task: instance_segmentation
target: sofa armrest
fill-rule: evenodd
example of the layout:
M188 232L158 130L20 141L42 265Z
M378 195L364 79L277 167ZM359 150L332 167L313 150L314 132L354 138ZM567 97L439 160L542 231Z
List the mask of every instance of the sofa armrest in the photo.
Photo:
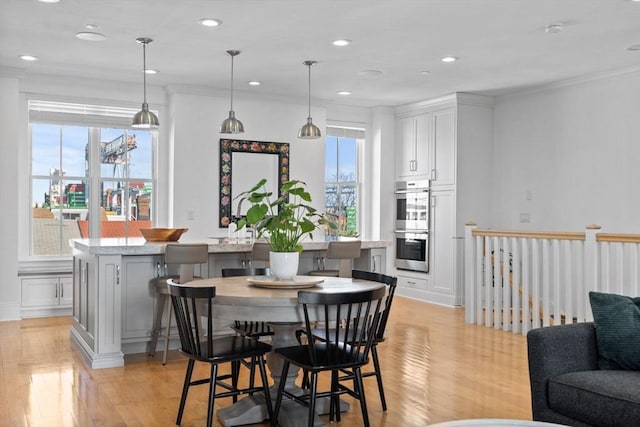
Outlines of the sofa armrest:
M534 421L550 410L548 403L548 379L564 373L598 369L598 359L594 324L590 322L538 328L529 331L527 337L528 359L533 417Z

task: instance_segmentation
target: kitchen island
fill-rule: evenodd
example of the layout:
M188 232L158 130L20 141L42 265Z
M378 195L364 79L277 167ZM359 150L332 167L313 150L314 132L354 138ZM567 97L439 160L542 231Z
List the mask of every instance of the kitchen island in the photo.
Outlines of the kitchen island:
M154 291L148 281L164 272L164 249L166 244L146 242L143 238L104 238L100 239L75 239L70 242L73 248L73 317L71 332L72 343L89 366L95 369L124 366L124 354L145 352L150 341L154 309L156 302ZM221 268L248 267L252 246L251 241L229 241L225 239L180 240L184 243L207 243L209 247L208 263L196 267L196 275L203 277L219 277ZM385 273L386 249L392 245L390 241L362 241L362 256L354 261L354 268ZM310 241L303 243L304 252L300 256L300 275L316 268L319 260L325 255L328 243L323 241ZM262 267L261 263L253 262L252 267ZM327 269L333 268L331 261L327 260ZM177 340L172 347L178 346Z

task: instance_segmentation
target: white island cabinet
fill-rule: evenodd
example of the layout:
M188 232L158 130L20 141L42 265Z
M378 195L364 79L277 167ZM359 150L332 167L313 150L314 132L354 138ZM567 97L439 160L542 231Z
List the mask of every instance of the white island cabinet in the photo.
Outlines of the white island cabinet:
M73 318L71 332L72 342L87 364L95 369L124 366L124 354L146 352L150 341L154 310L156 302L155 294L149 283L151 279L163 273L165 243L148 243L140 238L127 239L74 239L72 243L74 253L73 268ZM204 278L220 276L220 268L247 266L252 245L248 243L226 243L213 238L199 241L189 239L189 243L209 243L209 254L208 263L197 266L195 274ZM392 246L390 241L362 241L362 256L353 262L356 268L371 269L383 272L387 246ZM300 275L313 268L313 259L326 255L327 242L310 242L303 244L304 250L302 257L306 262L300 264ZM173 341L171 348L176 348L178 343ZM178 271L169 271L172 275ZM162 316L165 321L169 316Z

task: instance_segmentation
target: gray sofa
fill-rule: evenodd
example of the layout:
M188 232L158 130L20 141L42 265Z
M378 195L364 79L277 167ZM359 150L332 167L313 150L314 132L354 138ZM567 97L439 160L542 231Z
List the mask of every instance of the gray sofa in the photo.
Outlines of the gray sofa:
M599 426L606 427L640 426L640 371L614 370L601 370L598 366L598 356L594 323L573 324L540 328L529 331L527 335L528 354L533 420L576 426Z

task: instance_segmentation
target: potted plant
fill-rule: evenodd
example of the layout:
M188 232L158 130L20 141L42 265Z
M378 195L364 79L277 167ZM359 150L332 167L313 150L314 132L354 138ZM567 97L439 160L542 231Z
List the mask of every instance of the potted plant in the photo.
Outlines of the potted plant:
M288 181L281 186L281 196L272 201L273 193L266 189L266 179L262 179L251 189L238 195L236 198L243 198L251 204L244 218L239 219L237 226L239 230L247 226L253 226L257 238L263 237L268 241L271 247L270 266L273 273L278 279L291 280L298 270L299 254L303 249L300 241L306 237L313 238L312 232L321 226L326 226L332 229L337 229L336 224L328 219L309 204L311 200L311 195L306 189L306 184L298 180ZM284 262L283 269L280 268L280 261Z

